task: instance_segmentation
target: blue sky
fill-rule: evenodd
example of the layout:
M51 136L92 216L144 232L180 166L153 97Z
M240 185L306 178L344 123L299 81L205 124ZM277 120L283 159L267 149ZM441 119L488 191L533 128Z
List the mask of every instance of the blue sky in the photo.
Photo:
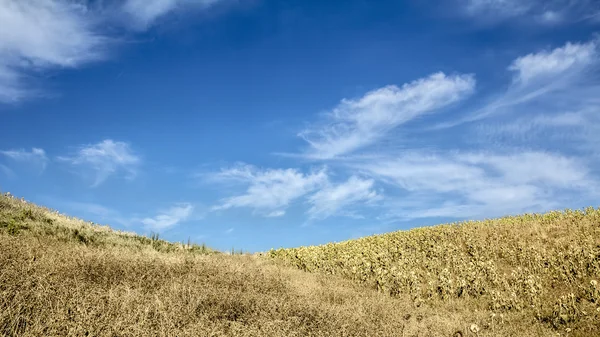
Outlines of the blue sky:
M600 5L593 0L309 1L233 0L0 0L0 189L59 211L119 229L141 233L159 232L166 239L202 242L219 249L241 248L250 251L324 243L425 225L556 209L598 206L600 191Z

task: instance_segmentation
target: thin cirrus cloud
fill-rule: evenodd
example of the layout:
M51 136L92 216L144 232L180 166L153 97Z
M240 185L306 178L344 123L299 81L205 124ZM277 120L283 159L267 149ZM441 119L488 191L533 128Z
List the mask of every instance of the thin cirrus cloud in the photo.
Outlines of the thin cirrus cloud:
M240 165L232 168L224 169L209 176L209 181L225 184L230 183L241 184L247 187L245 192L222 200L220 204L213 207L213 210L225 210L233 208L250 208L256 214L266 217L280 217L286 215L286 209L295 201L303 199L311 206L306 212L310 220L323 220L332 216L340 216L361 217L356 210L349 210L350 206L357 209L365 205L373 205L382 199L382 195L374 189L375 181L371 179L364 179L353 175L345 181L337 184L330 181L325 169L304 173L297 169L259 169L250 165Z
M526 14L534 8L537 1L535 0L526 0L522 1L516 0L461 0L467 14L472 15L489 15L493 14L504 17L512 17Z
M542 115L549 116L553 113L561 114L581 110L585 110L588 105L598 105L597 91L600 87L597 79L599 60L599 44L597 39L587 42L568 42L564 45L551 50L543 50L516 58L507 68L514 76L506 91L480 108L475 110L456 120L438 124L435 128L445 128L476 121L495 115L517 113L527 111L529 116Z
M598 145L600 141L600 119L598 113L600 85L599 76L600 64L599 41L595 39L588 42L569 42L552 50L544 50L517 58L508 69L513 72L513 81L507 91L498 98L482 108L446 125L455 126L467 122L477 122L475 136L489 142L508 141L515 145L522 146L526 145L544 148L559 148L598 157ZM485 122L487 118L493 119L493 123Z
M169 13L186 8L205 8L224 0L127 0L122 7L122 11L132 20L135 29L145 29L150 26L155 22Z
M127 228L131 228L141 224L148 230L157 231L165 231L185 222L198 217L197 207L190 203L185 202L181 203L173 203L170 207L160 210L154 216L142 217L131 214L123 214L118 210L99 204L91 202L78 202L62 200L56 197L48 198L48 203L56 205L75 213L94 218L98 221L106 221L112 224L118 224Z
M0 4L0 21L3 27L0 31L0 102L16 102L37 93L30 86L30 80L36 73L47 69L58 68L73 68L88 62L104 58L104 45L107 39L95 31L95 19L86 10L84 6L71 1L53 0L2 0Z
M436 73L398 87L393 85L374 90L357 99L345 99L328 114L325 121L302 131L299 135L310 145L304 156L313 159L332 159L366 147L380 140L391 130L401 125L426 114L435 112L472 94L475 86L475 80L473 75L455 75L449 76L442 73Z
M39 148L32 148L30 152L24 149L8 150L0 151L0 155L1 154L13 161L31 165L37 168L42 171L46 168L49 161L45 151Z
M451 104L467 98L473 93L475 84L474 75L449 76L438 74L399 87L387 87L370 92L356 100L344 100L328 114L326 120L300 134L309 144L309 149L302 155L316 161L327 161L332 176L347 177L345 182L332 184L327 176L309 188L301 188L307 175L296 169L284 170L259 170L249 165L221 171L217 176L226 181L246 184L247 192L223 200L217 208L250 207L266 216L282 216L291 200L304 198L308 220L319 220L341 215L355 216L354 209L376 205L367 212L375 219L394 222L425 218L453 217L458 218L479 218L553 209L597 200L600 183L594 168L599 161L592 156L600 141L598 106L600 102L597 79L598 49L597 39L586 42L571 42L549 49L540 50L517 57L503 68L512 78L506 90L501 92L479 109L453 114L450 125L411 130L411 135L427 148L404 145L402 154L390 147L378 147L376 152L369 146L392 140L398 135L389 131L421 116L441 111ZM469 137L468 148L459 141L445 142L448 136L458 141L462 137ZM271 179L287 171L295 179ZM375 186L386 186L386 195L375 190ZM436 117L447 118L442 113Z
M232 183L247 186L244 193L223 199L219 205L213 207L213 210L225 210L233 208L251 208L256 213L266 217L282 217L291 203L324 185L327 181L328 177L325 169L308 173L303 173L296 169L260 169L250 165L240 164L235 167L222 170L209 176L209 181L220 183Z
M600 9L594 0L581 0L577 1L565 0L458 0L465 14L472 17L489 21L498 21L517 18L526 18L535 23L546 25L550 25L587 20L593 21L600 12Z
M558 207L575 196L592 199L597 196L598 181L591 175L586 162L559 154L543 152L530 152L506 154L497 154L481 152L469 153L459 153L451 155L416 152L411 154L392 158L385 158L369 163L358 163L355 167L388 184L397 187L403 198L388 201L388 215L406 220L430 217L471 217L494 216L533 210L542 211Z
M521 85L527 85L534 81L546 79L563 74L568 71L574 73L578 73L585 70L596 61L597 57L598 45L597 41L595 40L585 43L575 43L567 42L564 46L556 48L551 51L545 50L536 53L532 53L518 58L507 68L515 73L514 81Z
M187 203L181 203L164 210L157 215L153 217L148 217L141 220L141 221L146 227L146 228L158 231L161 230L166 230L176 226L181 223L189 219L192 215L194 210L194 205Z
M98 143L86 145L79 147L75 153L70 156L58 157L57 160L67 163L76 168L81 170L84 175L92 173L93 181L92 187L98 186L111 176L119 174L124 174L126 178L132 179L136 176L138 168L141 163L141 158L133 151L128 143L108 139Z
M315 219L322 220L335 215L340 215L357 216L355 212L348 211L347 208L353 206L369 205L374 203L383 199L383 196L374 190L374 180L370 179L363 179L356 176L351 176L346 182L336 185L328 186L320 190L309 197L308 201L311 205L307 212L310 219Z
M593 151L599 145L597 107L600 102L597 77L598 53L597 39L584 43L570 42L550 50L543 50L516 58L507 69L514 76L508 90L482 108L449 124L468 136L471 149L467 150L458 145L443 152L417 149L402 154L392 153L367 161L357 160L351 167L367 173L376 180L397 188L394 192L399 196L386 200L388 211L383 218L408 220L418 218L441 217L486 217L559 208L577 200L582 204L598 199L600 181L593 167L599 162ZM435 128L437 135L448 131L444 128ZM434 148L440 144L431 144Z
M97 3L66 0L1 0L0 5L0 21L2 25L0 32L0 103L15 103L31 97L43 95L44 91L37 81L39 74L47 70L77 68L88 63L108 58L111 50L120 38L109 34L102 29L109 23L124 17L123 23L125 27L138 31L148 29L160 18L172 12L193 7L205 8L221 0L128 0L124 2L103 2Z

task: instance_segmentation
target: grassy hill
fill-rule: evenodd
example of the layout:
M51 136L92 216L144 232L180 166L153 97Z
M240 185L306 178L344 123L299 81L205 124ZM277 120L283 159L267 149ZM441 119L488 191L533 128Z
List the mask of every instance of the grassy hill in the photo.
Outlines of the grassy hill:
M568 329L583 336L600 335L600 209L589 208L583 211L550 212L546 214L533 214L476 222L469 222L414 229L321 246L273 250L267 254L273 258L281 259L302 270L342 276L393 296L410 296L417 307L424 304L434 307L447 303L455 303L456 309L477 308L499 316L514 313L531 318L529 324L545 324L559 331Z
M11 336L529 336L599 336L598 288L591 282L598 279L600 252L600 211L594 210L504 219L479 223L435 227L372 237L325 246L273 251L267 254L235 255L222 254L203 246L174 243L118 231L66 216L9 196L0 196L0 336Z

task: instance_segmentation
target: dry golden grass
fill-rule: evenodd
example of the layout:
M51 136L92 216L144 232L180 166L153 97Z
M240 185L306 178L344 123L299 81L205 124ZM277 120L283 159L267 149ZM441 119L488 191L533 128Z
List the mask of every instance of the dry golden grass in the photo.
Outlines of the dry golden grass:
M600 209L589 208L583 211L550 212L546 214L534 214L483 221L421 228L319 246L273 250L268 253L270 257L283 260L302 270L338 275L394 296L410 296L413 303L433 307L449 302L457 303L457 307L470 305L497 315L514 313L530 318L532 324L548 326L559 332L569 331L571 336L600 336L600 287L598 283L600 275Z
M9 336L404 336L547 336L567 335L564 326L557 329L520 311L494 312L476 298L452 298L432 300L418 306L409 293L390 296L338 276L304 272L275 260L256 255L228 255L197 247L168 243L91 225L12 198L0 196L0 335ZM574 329L568 336L593 336L597 331Z

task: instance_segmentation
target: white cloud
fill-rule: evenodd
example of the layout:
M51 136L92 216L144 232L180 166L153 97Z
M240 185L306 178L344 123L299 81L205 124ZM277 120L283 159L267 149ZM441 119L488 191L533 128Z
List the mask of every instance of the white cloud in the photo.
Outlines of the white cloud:
M157 20L171 12L181 9L191 7L197 7L204 8L223 0L126 0L123 6L123 11L134 21L134 25L138 28L146 28L151 25Z
M239 207L251 208L258 213L268 217L274 217L283 216L288 206L297 199L318 188L327 182L328 177L324 169L306 174L294 169L268 169L262 170L249 165L237 165L239 166L224 170L211 176L210 179L217 182L234 182L248 186L245 193L224 199L220 205L213 207L213 210L222 210Z
M46 167L49 161L44 150L39 148L32 148L31 152L23 149L14 150L0 151L0 153L14 161L21 162L33 165L37 167L43 171Z
M542 51L517 58L508 69L516 73L514 80L523 84L527 84L538 79L550 76L555 76L564 73L569 70L574 71L582 71L597 60L597 52L598 46L596 41L592 41L584 44L567 42L565 46L557 48L551 51Z
M2 28L0 32L0 103L12 103L20 101L28 97L40 95L41 91L36 89L36 75L46 70L53 69L75 68L90 62L106 59L110 45L117 41L119 37L110 37L104 27L125 16L124 24L140 31L149 27L158 19L176 10L184 10L192 7L202 9L220 0L126 0L119 5L109 1L96 3L76 0L0 0L0 20Z
M232 233L234 232L234 228L231 228L227 229L225 232L224 230L224 234L228 234L227 235Z
M476 143L489 146L491 144L507 144L512 147L525 146L536 146L542 148L554 148L561 145L564 147L578 140L585 141L583 130L590 129L594 124L588 117L586 111L573 111L571 112L559 113L546 115L542 114L532 114L532 116L527 115L505 122L485 123L481 123L475 126L471 135L472 143Z
M380 139L388 132L398 126L425 114L433 112L466 97L474 91L475 81L473 75L462 75L448 76L443 73L437 73L427 77L405 84L401 87L393 86L388 86L369 92L359 99L345 99L329 113L327 123L303 131L299 135L310 144L310 149L305 155L315 159L329 159L355 151L373 143Z
M507 147L517 145L545 149L559 149L564 152L582 153L599 158L600 128L599 108L600 104L600 71L599 39L584 43L568 43L551 51L544 51L518 58L510 68L515 72L514 80L510 87L502 96L480 109L455 122L445 124L449 126L457 125L469 121L478 121L476 137L478 141L486 141L490 144L502 144Z
M394 184L403 189L410 192L424 191L445 192L450 192L456 190L466 190L484 180L485 173L482 168L467 165L435 155L415 154L410 154L394 159L388 158L384 158L354 165L354 167L368 172L377 178L388 183Z
M97 186L104 182L110 176L122 172L126 173L127 177L131 178L135 177L138 167L141 162L141 158L135 154L127 143L108 139L95 144L81 146L74 156L66 157L58 157L59 160L67 162L71 165L94 171L94 180L93 187Z
M0 103L7 103L16 102L22 99L28 95L28 92L23 87L20 76L16 70L10 68L7 64L5 64L0 60ZM1 58L1 52L0 55Z
M454 121L438 124L435 128L439 129L458 125L463 123L476 121L496 115L513 113L526 114L532 117L537 114L547 116L566 113L570 111L580 110L590 105L597 106L600 87L597 79L599 59L599 44L597 39L586 43L578 43L568 42L563 46L550 51L546 50L516 58L507 69L514 73L513 81L505 92L481 107Z
M192 214L194 209L194 206L188 203L182 203L163 211L159 214L152 218L145 218L140 221L148 228L154 230L165 230L173 227L177 225L182 222L186 221Z
M266 215L266 217L279 217L284 216L286 212L283 210L278 210L271 212Z
M520 133L529 132L537 128L549 128L547 127L566 128L586 125L586 121L582 115L582 111L578 111L576 112L566 112L557 114L541 115L537 115L530 118L518 120L514 123L510 124L502 125L503 131L510 132L512 131Z
M559 12L551 10L547 10L542 13L538 15L537 16L537 20L542 23L551 25L560 23L564 18L563 19L563 14Z
M586 162L554 153L540 152L528 152L501 155L478 152L446 155L416 153L395 158L385 158L369 163L358 163L354 167L365 171L375 178L400 188L402 196L389 203L390 214L407 219L426 217L489 217L538 210L546 210L564 205L574 195L584 199L597 195L599 184L591 175Z
M529 19L529 22L545 24L559 24L563 22L576 22L584 20L592 20L599 10L595 0L579 0L575 1L569 0L459 0L466 14L475 18L493 22L513 18L522 18Z
M29 72L42 70L50 68L69 68L76 67L84 63L102 58L104 54L102 46L107 39L96 32L94 26L96 20L87 12L85 7L74 2L61 0L0 0L0 21L2 25L0 32L0 102L15 102L33 93L27 87L26 79Z
M374 180L370 179L362 179L356 176L351 176L346 182L336 185L328 186L320 190L308 198L309 203L313 205L307 212L311 219L324 219L336 215L343 215L343 212L350 206L358 204L371 204L382 199L382 196L373 190Z
M527 13L532 8L534 1L530 1L526 0L522 1L518 0L465 0L465 9L469 15L494 15L504 17L509 17L521 15Z

